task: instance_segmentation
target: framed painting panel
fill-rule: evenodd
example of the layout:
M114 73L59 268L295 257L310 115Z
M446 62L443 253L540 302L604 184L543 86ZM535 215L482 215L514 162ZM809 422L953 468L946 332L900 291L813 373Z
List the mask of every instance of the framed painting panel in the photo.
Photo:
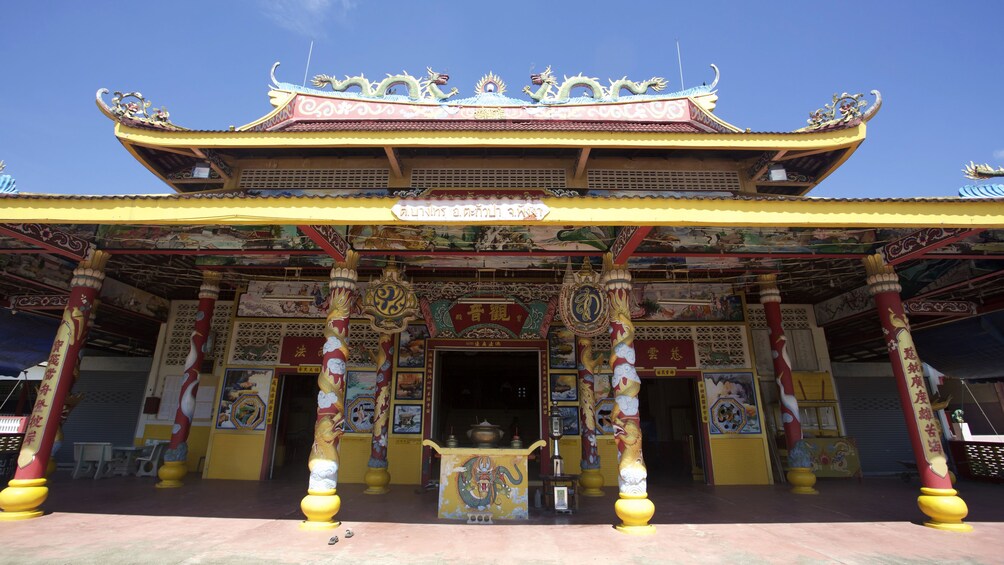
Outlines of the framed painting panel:
M216 424L216 429L265 430L266 418L273 371L269 369L229 369L224 373Z
M422 400L424 388L424 373L420 372L398 372L395 390L395 400Z
M411 324L399 334L399 342L397 366L401 368L424 368L425 362L426 341L429 337L429 332L427 328L424 324Z
M569 328L551 328L548 334L549 367L552 369L576 369L575 335Z
M422 405L396 405L394 408L394 414L392 428L393 432L399 434L417 434L421 433Z
M752 372L710 372L703 375L709 413L709 430L711 434L761 434L761 427L759 411L757 406L754 377Z
M578 401L577 375L574 373L550 373L550 399L555 402L562 401Z

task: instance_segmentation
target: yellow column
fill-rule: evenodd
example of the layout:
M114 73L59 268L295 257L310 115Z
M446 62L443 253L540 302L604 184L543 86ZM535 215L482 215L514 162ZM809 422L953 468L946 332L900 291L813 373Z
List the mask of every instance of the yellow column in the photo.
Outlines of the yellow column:
M634 332L629 307L629 294L631 287L631 276L626 265L613 264L612 257L609 253L605 257L604 271L602 281L609 297L611 316L610 322L611 342L610 364L613 371L613 387L615 394L615 405L611 415L617 444L619 461L618 470L619 498L615 504L615 512L622 522L615 528L622 532L633 534L653 534L656 528L648 523L655 511L654 504L647 498L647 470L643 459L638 397L642 384L635 368Z
M319 392L314 441L308 463L310 474L308 493L301 501L301 509L307 519L301 524L302 528L310 530L329 529L340 525L333 518L340 508L340 498L337 494L337 477L339 465L338 447L340 439L344 432L344 405L345 383L348 354L348 329L352 303L356 288L358 255L350 250L345 261L337 263L331 272L330 289L330 307L324 329L325 342L323 348L322 368L318 377Z

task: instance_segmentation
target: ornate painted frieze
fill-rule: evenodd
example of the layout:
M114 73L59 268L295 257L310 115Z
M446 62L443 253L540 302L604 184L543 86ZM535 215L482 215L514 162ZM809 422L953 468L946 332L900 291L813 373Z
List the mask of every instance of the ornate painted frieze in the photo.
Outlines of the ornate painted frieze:
M977 314L977 306L974 302L966 301L949 301L920 300L916 301L908 301L904 302L904 309L907 314L916 315L933 315L956 316L972 316Z
M0 234L7 234L25 242L33 244L64 256L78 260L84 259L93 249L93 244L86 240L70 233L66 232L47 224L30 223L22 224L0 224Z
M19 295L10 297L10 308L13 310L61 310L65 308L68 303L68 295Z
M967 228L924 228L884 245L879 251L886 263L893 265L951 243L968 235L974 231Z

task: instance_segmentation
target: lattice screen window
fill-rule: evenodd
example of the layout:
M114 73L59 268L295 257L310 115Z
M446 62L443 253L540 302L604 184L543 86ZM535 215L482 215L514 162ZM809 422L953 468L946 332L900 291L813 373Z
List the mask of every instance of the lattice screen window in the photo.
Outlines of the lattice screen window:
M314 189L365 188L387 188L389 181L389 169L245 169L241 171L240 184L241 189Z
M782 304L781 308L782 316L782 327L787 331L791 329L808 329L812 328L808 313L810 306L804 305L786 305ZM767 327L763 305L751 304L747 306L747 318L751 328L762 329L766 329Z
M167 338L163 362L164 366L183 366L190 350L190 339L195 323L195 315L198 309L198 303L194 301L175 301L172 305L174 309L174 315L171 320ZM229 342L229 332L231 317L233 313L233 302L217 302L215 306L211 328L215 335L214 348L206 357L216 361L217 365L222 364L227 343Z
M635 339L650 340L688 340L693 339L692 326L675 326L662 325L658 326L635 326Z
M273 322L237 322L234 328L233 345L229 362L233 364L252 365L274 365L278 363L279 352L282 335L283 323Z
M411 186L418 188L564 188L566 184L566 173L564 169L506 169L468 168L446 169L418 168L411 172Z
M725 191L738 192L741 188L738 171L699 171L593 169L588 171L588 186L593 189L648 190L705 191Z
M702 368L738 368L749 367L745 330L745 326L695 326L694 330L698 359L698 365Z
M324 321L317 321L319 322L289 323L285 324L284 336L293 337L323 337ZM350 340L352 337L350 330Z
M368 322L359 321L350 323L349 334L349 357L347 361L348 366L353 367L372 367L374 363L371 352L376 352L379 347L379 340L380 334L374 330Z
M176 301L172 304L173 310L173 315L168 333L163 364L167 366L183 366L190 349L190 338L194 326L197 309L197 302L192 301L180 302Z

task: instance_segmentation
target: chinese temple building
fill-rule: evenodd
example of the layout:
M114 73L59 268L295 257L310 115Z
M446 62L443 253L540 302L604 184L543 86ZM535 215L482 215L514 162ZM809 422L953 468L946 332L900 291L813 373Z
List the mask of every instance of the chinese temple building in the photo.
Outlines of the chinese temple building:
M716 116L718 68L709 85L671 93L665 79L601 81L581 75L560 79L548 68L517 93L492 72L463 94L430 69L424 79L401 73L379 81L318 75L307 88L280 81L272 67L271 112L245 126L206 131L182 127L138 93L98 91L97 103L123 147L175 194L111 196L0 192L0 246L3 358L32 353L23 319L48 325L48 335L34 362L49 361L24 431L13 479L0 495L0 520L39 517L47 494L46 468L74 461L69 442L99 439L80 432L84 423L137 445L166 440L158 488L182 487L189 472L207 479L303 480L305 527L323 529L337 523L339 483L364 483L375 497L399 485L439 485L440 518L526 519L530 485L544 485L549 506L561 509L568 495L607 496L623 532L649 533L660 512L647 498L648 487L682 481L722 485L791 483L796 493L815 493L816 477L853 477L869 466L897 465L888 445L914 459L922 481L919 505L931 526L965 531L966 505L952 486L946 454L944 402L931 390L922 363L943 355L942 372L958 352L939 332L955 333L961 323L992 323L1004 305L1004 206L987 198L814 198L806 195L861 147L882 97L838 94L796 131L754 133ZM115 398L89 418L85 399L59 430L70 393L84 387ZM91 357L113 356L130 378L88 369Z

